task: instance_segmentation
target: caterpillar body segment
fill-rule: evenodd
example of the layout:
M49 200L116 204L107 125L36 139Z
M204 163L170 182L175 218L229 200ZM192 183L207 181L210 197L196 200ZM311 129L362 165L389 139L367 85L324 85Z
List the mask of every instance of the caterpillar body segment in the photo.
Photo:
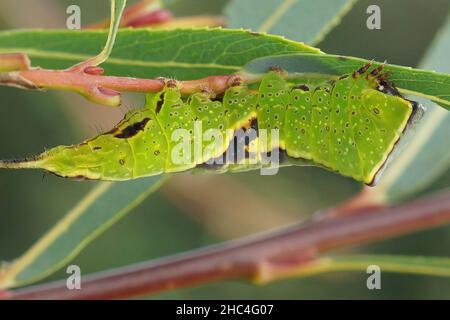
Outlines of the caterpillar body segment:
M278 130L278 139L279 148L285 149L285 130L286 112L289 101L289 88L288 84L278 72L270 71L262 80L259 89L259 94L257 102L257 111L258 127L267 129L267 143L262 145L262 152L268 152L272 150L272 129Z
M75 146L59 146L32 158L0 162L0 168L40 168L64 177L120 181L147 176L186 171L238 172L270 166L299 165L319 165L368 184L374 184L392 151L410 122L418 117L419 105L402 97L379 67L371 70L368 64L351 74L313 86L291 84L280 71L270 71L262 79L257 90L252 90L243 85L231 87L219 98L213 98L207 93L195 93L188 97L181 96L179 88L168 86L159 93L148 94L145 108L129 112L121 122L110 131ZM277 154L275 163L266 159Z

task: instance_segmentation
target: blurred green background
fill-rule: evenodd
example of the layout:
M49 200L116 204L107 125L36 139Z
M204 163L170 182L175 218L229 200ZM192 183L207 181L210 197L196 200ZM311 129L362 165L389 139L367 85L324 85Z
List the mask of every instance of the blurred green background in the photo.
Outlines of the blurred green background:
M358 183L317 168L284 168L275 176L260 176L258 172L235 175L209 176L176 176L164 187L150 197L131 213L88 246L73 262L80 266L83 274L95 272L172 254L287 224L303 219L318 209L334 205L360 190ZM388 0L382 1L364 0L358 2L340 24L317 46L327 53L344 54L409 66L416 66L449 12L450 4L449 0ZM74 94L54 92L42 93L0 87L0 158L16 158L40 152L46 147L77 142L108 128L122 117L124 111L92 104ZM238 281L219 283L165 293L152 298L196 299L200 298L257 299L338 298L401 298L450 298L450 279L392 274L382 274L382 290L370 291L366 288L366 273L353 272L328 274L302 279L289 279L262 287L257 287ZM0 171L0 260L12 260L20 255L82 198L97 183L70 181L33 171ZM0 28L65 27L67 5L76 3L81 7L83 26L108 16L109 10L107 1L33 0L1 0L0 5ZM450 256L450 226L440 228L344 251L370 253ZM180 0L174 4L175 14L220 13L227 0ZM371 4L378 4L382 11L382 29L371 31L366 28L366 8ZM434 183L432 189L450 185L450 170ZM143 101L141 96L126 96L125 107L138 106ZM215 194L222 193L221 197L208 196L204 191L216 187ZM66 275L61 270L50 279L60 279Z

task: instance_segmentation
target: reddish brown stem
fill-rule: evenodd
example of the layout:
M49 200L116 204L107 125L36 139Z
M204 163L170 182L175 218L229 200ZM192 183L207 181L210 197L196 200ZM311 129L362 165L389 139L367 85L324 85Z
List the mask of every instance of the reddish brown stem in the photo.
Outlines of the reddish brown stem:
M358 209L351 215L338 216L333 219L323 219L246 239L183 254L157 261L153 261L104 273L97 274L84 278L82 282L82 290L67 290L64 282L56 282L10 292L11 299L117 299L157 293L167 290L219 280L239 278L265 280L273 278L273 273L295 267L312 260L317 253L323 253L330 250L387 238L443 224L450 221L450 190L419 199L407 204L394 207Z
M169 80L174 85L178 86L182 94L189 94L200 91L204 91L214 94L219 94L224 92L228 87L239 84L241 81L240 77L236 75L212 76L197 80L183 81L178 81L163 79L143 79L127 77L107 76L102 75L104 69L94 66L87 66L79 64L67 70L59 70L33 69L0 74L0 84L20 87L30 89L57 89L74 91L84 96L89 100L93 102L112 106L116 106L120 105L120 91L141 92L156 92L162 90Z
M3 300L11 298L12 296L10 292L5 290L0 290L0 300Z
M372 188L365 186L357 195L342 203L337 205L332 208L325 210L323 216L319 211L318 217L329 218L333 218L337 216L348 215L358 213L361 209L365 210L370 209L382 208L384 206L383 201L373 190Z
M161 10L157 10L140 15L129 20L124 26L136 28L149 26L156 25L170 21L174 18L173 17L170 11L159 9Z

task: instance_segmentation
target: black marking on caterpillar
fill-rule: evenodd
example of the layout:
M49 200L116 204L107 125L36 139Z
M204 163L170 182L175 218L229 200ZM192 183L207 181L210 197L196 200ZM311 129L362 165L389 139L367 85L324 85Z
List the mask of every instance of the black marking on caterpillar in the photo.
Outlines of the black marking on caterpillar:
M141 131L143 131L146 125L151 119L149 118L145 118L141 121L133 124L129 126L122 130L123 131L113 136L120 139L127 139L132 137L139 133Z

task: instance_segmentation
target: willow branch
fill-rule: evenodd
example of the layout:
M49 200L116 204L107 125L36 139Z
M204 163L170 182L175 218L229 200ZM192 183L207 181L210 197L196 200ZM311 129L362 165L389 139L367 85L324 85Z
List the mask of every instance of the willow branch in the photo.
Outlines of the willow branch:
M71 91L76 92L82 95L87 99L93 102L109 106L119 106L121 102L121 92L157 92L163 89L165 85L171 85L179 87L182 94L189 94L201 91L206 91L212 94L221 94L231 86L240 84L242 80L238 75L211 76L201 79L186 81L177 81L170 79L159 78L155 79L147 79L127 77L109 76L102 75L104 71L101 67L93 66L87 66L79 68L80 64L66 70L51 70L36 68L29 68L22 71L17 65L14 72L0 73L0 85L4 85L13 86L26 89L54 89ZM0 54L0 67L5 58L10 58ZM18 65L19 61L14 62Z
M444 224L450 221L450 190L419 199L409 203L393 207L374 207L353 209L351 215L339 215L332 218L314 220L302 225L297 225L252 237L178 255L163 259L84 277L81 290L67 290L65 282L61 281L3 293L3 298L20 299L116 299L153 294L172 289L229 279L245 279L258 283L264 283L280 278L294 270L297 275L302 267L309 268L319 255L331 250L388 238Z

